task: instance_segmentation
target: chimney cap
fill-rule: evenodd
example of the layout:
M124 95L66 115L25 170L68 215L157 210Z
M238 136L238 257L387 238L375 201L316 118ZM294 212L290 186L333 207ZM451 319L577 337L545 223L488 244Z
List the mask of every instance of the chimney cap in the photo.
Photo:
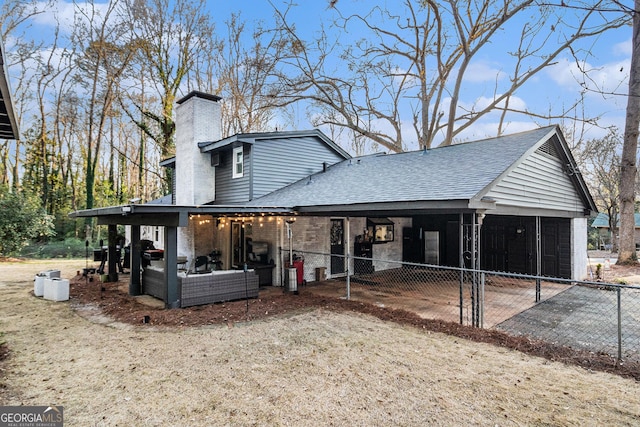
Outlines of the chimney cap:
M182 98L177 101L178 106L179 105L185 102L189 99L193 97L196 97L215 102L217 102L222 99L221 97L216 95L210 94L203 92L194 90Z

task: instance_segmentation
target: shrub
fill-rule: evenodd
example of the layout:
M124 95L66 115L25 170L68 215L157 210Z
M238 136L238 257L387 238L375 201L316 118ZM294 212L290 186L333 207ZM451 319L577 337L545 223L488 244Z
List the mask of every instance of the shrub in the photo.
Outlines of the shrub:
M35 197L20 193L11 192L4 185L0 189L0 223L0 255L12 255L20 252L20 250L26 246L30 240L51 236L55 234L53 228L53 217L49 215L40 207L39 203Z

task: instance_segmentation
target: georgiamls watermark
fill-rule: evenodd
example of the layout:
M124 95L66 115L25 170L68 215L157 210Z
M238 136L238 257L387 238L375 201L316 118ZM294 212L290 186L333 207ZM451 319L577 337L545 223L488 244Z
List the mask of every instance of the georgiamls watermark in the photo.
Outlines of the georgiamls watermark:
M0 406L0 427L63 427L63 406Z

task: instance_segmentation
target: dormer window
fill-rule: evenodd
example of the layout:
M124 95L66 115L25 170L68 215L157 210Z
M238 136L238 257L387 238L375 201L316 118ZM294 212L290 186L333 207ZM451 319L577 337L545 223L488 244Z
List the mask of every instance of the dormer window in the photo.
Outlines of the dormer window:
M233 149L233 169L232 178L238 178L243 177L243 173L244 169L243 164L243 147L238 147Z

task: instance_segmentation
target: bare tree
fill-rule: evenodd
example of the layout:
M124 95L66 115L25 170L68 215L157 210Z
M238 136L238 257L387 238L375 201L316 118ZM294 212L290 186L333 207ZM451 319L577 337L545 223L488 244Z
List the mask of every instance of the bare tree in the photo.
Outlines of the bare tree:
M38 77L32 73L32 67L28 64L33 62L37 53L42 46L42 42L26 41L22 35L27 29L19 27L24 24L26 28L31 28L25 24L28 20L40 14L44 13L51 4L51 0L40 2L33 0L28 1L22 0L9 0L3 2L0 11L0 21L2 25L2 40L6 41L10 34L15 41L15 47L7 52L8 63L14 83L12 87L14 96L13 101L18 122L20 123L28 103L33 99L32 92L34 79ZM10 155L10 148L8 142L3 142L1 147L2 157L2 176L0 180L4 183L11 183L14 191L18 190L20 183L19 176L22 147L22 142L19 138L13 144L13 156Z
M197 62L199 56L212 49L213 31L213 24L206 10L206 2L202 0L124 0L123 18L130 24L130 47L135 47L138 54L134 73L143 70L146 74L146 81L155 91L156 97L140 98L135 88L129 88L129 101L134 110L128 110L129 117L157 144L163 158L173 155L175 126L173 115L174 103L183 86L184 80ZM170 189L170 177L167 177L166 190ZM149 102L155 99L156 103Z
M332 38L322 29L316 39L306 43L288 17L288 9L279 13L279 25L289 33L290 57L278 76L280 80L276 90L286 93L280 97L282 106L301 101L309 102L317 118L316 123L345 127L393 151L404 151L406 142L405 119L409 116L419 146L429 148L440 137L444 145L451 144L460 133L491 112L503 112L498 131L504 130L505 113L546 115L542 112L521 111L510 102L518 90L542 70L552 65L579 40L593 37L628 23L628 15L614 11L604 20L601 14L610 0L601 0L568 10L532 0L474 0L470 1L452 0L437 2L429 0L406 0L400 5L375 6L365 13L337 17L333 24L343 33L363 35L356 43L342 44L340 37ZM497 73L491 92L480 102L462 103L462 94L473 90L475 83L471 81L474 62L483 53L491 54L492 44L499 36L503 42L514 41L507 52L511 57L510 65ZM402 110L402 104L410 101L411 113ZM537 20L526 19L525 13L535 15Z
M49 95L56 90L59 80L68 70L64 63L56 54L58 45L58 29L56 28L52 46L46 57L33 57L31 64L38 63L40 72L34 75L31 89L34 97L33 114L35 119L30 129L25 132L27 158L25 160L25 174L27 186L33 193L39 195L42 207L50 214L54 212L55 199L52 195L55 191L60 170L56 155L59 151L59 145L52 131L51 124L54 120L55 112L49 108Z
M618 233L619 221L619 191L621 158L620 154L623 143L623 138L617 129L613 128L605 137L585 141L579 151L574 151L578 163L599 211L606 212L609 218L609 228L612 234L612 252L618 252L618 242L615 237Z
M637 152L640 121L640 0L634 0L634 10L630 11L633 21L631 61L629 75L629 87L627 100L626 115L620 174L620 249L617 264L635 264L637 260L635 240L635 187L637 176Z
M104 17L97 13L95 7L85 12L79 8L80 14L75 26L75 45L81 47L82 53L77 62L79 69L83 75L80 81L86 92L86 131L85 160L86 208L91 209L94 205L94 189L97 167L100 156L102 143L104 139L109 116L112 112L119 80L131 60L133 53L129 46L119 44L122 35L118 31L121 27L116 20L112 18L117 2L112 2L104 12Z
M268 86L269 80L284 55L286 44L283 32L277 29L266 29L260 24L252 28L249 39L246 21L242 21L239 15L233 14L227 22L227 37L220 41L220 50L213 59L221 62L217 78L220 86L219 92L223 98L222 112L223 122L223 135L248 132L272 130L275 111L273 104L273 96L278 97L277 93L269 93ZM248 45L245 40L253 40Z

